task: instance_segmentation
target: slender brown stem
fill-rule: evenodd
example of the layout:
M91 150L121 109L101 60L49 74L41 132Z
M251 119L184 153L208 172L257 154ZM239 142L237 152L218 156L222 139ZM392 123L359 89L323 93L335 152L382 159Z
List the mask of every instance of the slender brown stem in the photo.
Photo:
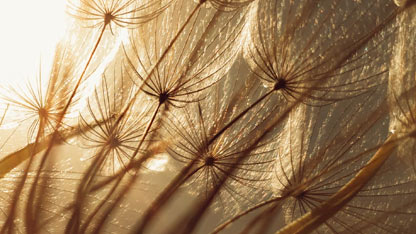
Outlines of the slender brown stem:
M240 119L248 112L256 106L267 97L273 93L276 90L272 89L266 93L262 96L256 101L249 106L241 112L228 123L219 131L209 140L208 145L210 145L220 136L229 128Z
M214 234L218 233L226 228L226 227L242 217L262 207L272 203L280 201L288 197L286 196L288 195L281 197L277 197L263 202L254 206L247 210L235 216L218 226L217 227L212 233L213 234Z
M190 21L192 17L196 14L202 5L202 2L195 7L195 8L185 22L165 49L160 57L149 73L143 81L139 88L130 101L126 106L121 116L124 116L134 103L143 87L157 69L160 64L168 53L183 31Z
M93 219L103 207L105 203L109 200L112 195L116 190L122 180L126 174L125 173L120 176L114 177L117 178L117 179L115 183L112 187L111 189L104 198L101 203L96 206L93 212L86 218L85 222L81 226L79 230L83 234L91 223ZM149 133L152 126L154 122L162 104L162 103L159 102L156 108L153 113L151 118L148 124L145 129L137 147L132 155L132 160L137 155L145 139Z
M102 29L96 42L91 53L85 66L68 100L65 106L60 114L51 140L49 143L48 147L43 155L43 158L46 158L49 154L59 134L59 130L62 123L63 118L72 103L73 99L75 96L83 80L83 78L88 68L101 41L106 28L107 24L105 24ZM41 169L43 164L43 162L40 167Z
M37 182L38 184L41 168L45 165L46 159L49 154L59 135L59 130L62 124L62 121L72 102L83 80L84 76L101 41L107 25L106 23L102 28L98 38L96 42L84 68L67 102L59 116L57 122L55 129L47 148L45 152L42 156L41 162L39 166L37 175L36 175L32 186L29 194L29 198L34 198L36 194ZM33 201L29 200L27 206L31 206ZM37 140L35 143L35 147L36 149ZM43 126L39 126L40 129Z
M138 153L145 139L150 131L150 130L159 111L162 104L162 103L159 102L155 110L152 115L151 119L146 127L145 131L144 131L142 136L137 147L136 148L131 157L134 159L135 157Z
M216 134L211 138L207 145L210 145L229 128L240 119L248 112L275 91L276 90L271 90L265 94L244 110L226 125ZM110 183L115 180L117 176L121 176L123 173L122 171L117 174L117 175L104 180L98 184L93 187L92 191L95 191ZM146 159L141 158L136 161L132 161L127 165L125 170L127 171L140 166L145 160Z
M134 103L143 87L147 81L154 73L167 54L179 37L193 16L197 13L201 6L202 6L203 2L200 2L195 8L172 40L166 48L163 53L144 80L139 88L132 98L126 106L116 122L116 126L130 109ZM98 190L100 188L115 180L117 176L121 176L125 172L121 171L116 174L116 175L101 183L93 187L92 191ZM145 160L142 158L137 161L133 160L126 166L125 171L131 170L132 168L136 168L140 166ZM133 159L138 152L144 140L146 134L144 134L141 139L139 145L136 150L133 154ZM148 127L151 125L149 123Z
M196 161L193 160L175 177L173 181L169 183L168 187L166 187L162 193L160 193L158 197L153 201L151 205L146 211L142 217L143 217L138 227L135 231L135 233L144 233L146 227L150 225L153 219L153 218L166 203L169 199L176 191L179 187L181 185L184 183L202 168L203 168L203 164L188 174L189 171L194 165Z
M396 134L392 134L363 168L358 172L354 178L353 178L328 200L318 207L304 215L277 232L278 234L305 233L310 233L333 216L345 206L374 176L380 168L389 157L397 145Z

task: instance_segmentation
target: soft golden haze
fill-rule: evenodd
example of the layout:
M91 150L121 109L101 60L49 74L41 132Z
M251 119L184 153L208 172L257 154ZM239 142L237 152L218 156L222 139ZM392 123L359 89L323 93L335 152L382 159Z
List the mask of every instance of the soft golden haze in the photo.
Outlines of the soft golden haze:
M194 234L218 233L243 234L303 233L334 234L412 234L416 226L416 0L64 0L2 0L0 19L0 234L87 233Z
M0 38L0 62L1 66L0 79L2 83L7 82L20 83L25 79L33 77L33 76L39 68L39 63L42 62L42 67L45 67L45 73L49 72L46 68L50 68L49 64L53 57L56 43L64 36L67 26L68 17L65 12L65 0L41 0L37 1L29 0L17 1L1 1L2 12L0 16L1 40Z

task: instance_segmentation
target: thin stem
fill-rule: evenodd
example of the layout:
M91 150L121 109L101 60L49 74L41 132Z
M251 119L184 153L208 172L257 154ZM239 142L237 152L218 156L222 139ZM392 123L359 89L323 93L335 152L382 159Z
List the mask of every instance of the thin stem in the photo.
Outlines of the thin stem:
M1 126L7 113L9 106L9 105L8 103L2 117L1 116L0 125Z
M35 223L36 217L33 211L35 207L34 206L34 202L36 198L34 195L35 195L36 187L40 173L37 174L34 184L35 183L37 183L32 186L30 195L28 197L27 204L26 202L25 222L28 229L28 232L32 233L36 233L36 221ZM43 132L45 124L45 120L44 118L40 118L40 122L38 131L34 146L35 151L38 147L39 148L38 144L40 140L40 137L43 136ZM30 160L26 169L23 180L22 179L22 184L23 186L27 178L29 171L34 159L34 157L30 157ZM36 155L31 152L30 156L31 155Z
M239 114L235 117L219 131L209 140L208 145L210 145L220 136L229 128L236 122L240 119L248 112L267 97L275 91L276 90L272 89L266 93L262 96L260 98L245 109Z
M46 162L46 158L49 154L56 140L59 135L59 129L62 123L62 121L78 90L83 80L84 76L101 41L106 28L107 24L104 24L97 40L90 55L84 68L65 106L59 116L57 122L55 129L47 148L42 158L41 162L39 166L39 172L45 163ZM41 173L37 173L32 186L29 194L29 198L34 198L36 194L36 185L39 180L40 174ZM31 206L33 201L29 199L27 206ZM38 142L36 139L35 145L35 149ZM27 179L24 176L22 183ZM43 126L39 126L40 129Z
M213 136L207 144L208 145L210 145L219 137L229 128L241 118L249 111L253 108L263 100L275 91L275 90L272 89L261 97L259 99L244 110L237 116L221 129L218 133ZM121 171L116 175L105 180L93 187L92 191L96 191L115 180L117 176L122 176L123 172L124 171ZM141 158L136 161L132 161L126 166L125 171L127 171L133 168L136 168L140 166L147 158Z
M154 112L153 113L150 121L146 127L137 147L136 148L133 154L132 155L133 160L134 158L138 153L144 141L148 134L149 133L154 121L155 120L160 108L162 104L162 103L159 102Z
M181 34L190 21L191 19L197 12L202 5L202 2L195 7L195 8L182 26L171 41L162 54L152 69L143 81L139 88L130 101L123 112L122 116L130 109L143 87L157 69L157 68L163 60L170 50Z
M80 228L80 233L86 233L86 231L90 226L93 219L102 208L105 204L107 201L111 200L111 195L113 194L120 183L123 177L120 177L116 182L115 184L105 197L104 197L99 205L95 208L93 212L90 213L92 214L88 216L83 224Z
M106 201L110 199L111 195L115 192L120 183L126 174L124 173L120 176L113 177L117 179L115 183L105 197L101 203L97 205L93 212L86 219L86 220L82 226L80 226L80 232L85 232L89 225L92 221L93 219L103 207ZM162 103L159 102L155 110L152 115L151 119L148 124L141 138L137 147L132 155L132 160L137 155L145 139L149 133L151 128L158 113L162 104ZM79 222L75 222L75 225L79 225ZM145 156L144 156L143 158L149 158ZM87 191L87 188L83 189ZM80 207L79 205L78 210ZM90 185L85 185L88 186Z
M187 175L186 175L193 166L195 164L195 160L193 160L175 177L173 181L169 183L168 187L164 189L164 190L157 198L147 210L144 214L141 222L138 227L135 231L135 233L144 233L146 227L151 223L153 218L158 212L166 203L179 187L181 185L184 183L202 168L204 165L197 168L191 172Z
M221 231L226 228L226 227L242 217L258 209L271 203L277 202L282 200L288 197L286 194L285 196L279 197L274 198L263 202L258 204L243 212L235 216L218 226L217 227L212 233L213 234L219 233Z
M47 148L44 154L43 153L43 157L39 166L39 171L43 166L46 160L46 158L49 154L59 135L59 129L62 123L63 118L68 110L77 91L89 66L101 40L105 31L107 25L105 24L102 29L96 42L87 62L78 80L70 97L69 98L67 103L60 114L53 134L52 135ZM34 196L34 195L36 191L36 186L32 186L29 196L29 197ZM39 180L39 173L37 173L37 175L34 180L34 185L36 185L38 180ZM36 148L37 140L34 147Z
M332 217L346 205L374 176L380 168L389 157L397 145L396 134L392 134L363 168L358 172L354 178L353 178L328 200L321 205L296 220L277 232L278 234L305 233L310 233Z
M107 24L105 24L102 29L96 42L91 53L87 62L72 92L70 97L69 97L68 101L58 119L56 129L54 133L58 132L59 128L62 123L63 118L67 111L78 89L82 82L84 76L88 68L97 49L101 41L106 28ZM55 134L54 134L51 143L51 147L53 143L53 140L55 140ZM46 151L44 155L45 157L46 155Z

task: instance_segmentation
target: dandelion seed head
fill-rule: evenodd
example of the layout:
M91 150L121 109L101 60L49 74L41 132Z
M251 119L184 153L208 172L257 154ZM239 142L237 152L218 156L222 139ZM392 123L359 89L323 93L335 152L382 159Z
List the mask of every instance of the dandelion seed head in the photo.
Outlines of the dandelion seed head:
M275 83L282 79L286 80L286 86L280 89L279 95L284 97L288 101L297 100L302 94L306 96L305 104L316 105L323 105L347 98L354 97L382 84L386 77L387 51L392 40L393 30L384 32L385 36L376 36L368 42L359 44L366 33L365 27L371 27L367 22L370 18L375 25L381 21L383 14L373 16L366 13L351 13L348 9L366 8L369 3L357 2L320 1L318 4L306 1L302 3L290 1L256 1L251 6L249 23L246 28L248 35L243 48L244 56L247 61L252 72L261 82L267 83L270 88L274 89Z
M109 138L108 136L108 141L107 143L110 149L115 149L121 145L121 142L117 135L113 134L110 134Z
M279 91L277 90L284 89L288 86L286 86L287 84L288 83L284 80L286 79L280 78L278 78L275 82L274 86L274 90Z
M84 155L84 160L88 159L93 160L96 158L103 158L103 162L100 167L102 174L113 174L124 167L131 160L132 154L135 150L134 146L139 140L145 125L144 118L147 109L139 110L132 109L122 115L123 109L131 99L135 87L124 87L123 81L118 82L109 78L116 74L121 76L125 73L116 70L110 71L103 75L99 86L93 91L93 95L88 100L86 106L86 110L80 114L79 123L81 130L81 147L88 149L88 154Z
M113 27L116 26L120 28L134 28L153 19L165 10L169 4L169 2L157 1L142 1L138 2L134 0L118 0L112 1L90 0L80 0L76 1L72 0L68 4L68 13L84 25L84 27L91 28L101 27L102 28L109 26L110 31L113 32Z
M215 157L211 156L207 156L204 160L204 165L207 166L213 166L215 163Z
M46 108L42 107L40 107L38 111L39 115L39 117L47 119L49 114L49 112Z
M169 97L171 95L167 92L162 92L159 96L159 103L162 104L166 102L168 99L169 101Z
M110 12L106 12L104 15L104 25L109 25L107 24L111 23L111 21L115 19L115 16Z

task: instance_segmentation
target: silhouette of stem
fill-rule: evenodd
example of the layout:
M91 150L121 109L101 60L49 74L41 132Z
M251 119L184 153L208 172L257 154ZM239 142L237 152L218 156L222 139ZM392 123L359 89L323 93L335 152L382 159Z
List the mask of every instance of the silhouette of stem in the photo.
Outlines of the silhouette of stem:
M235 123L240 119L248 112L256 106L262 101L270 95L276 90L272 89L266 93L249 106L241 112L235 117L219 131L209 140L208 145L210 145L220 136Z
M277 232L278 234L305 233L309 233L314 230L333 216L345 206L374 176L380 168L389 157L397 145L397 140L395 142L396 134L392 134L386 141L363 168L358 172L354 178L353 178L328 200L310 212L309 212Z
M49 154L59 135L59 129L62 123L63 118L65 115L70 106L75 95L78 90L79 87L82 82L83 78L96 51L105 31L107 24L105 24L102 29L96 42L91 53L83 70L65 106L59 116L57 122L57 124L49 142L48 146L42 157L41 163L40 163L39 167L39 171L43 166L46 160L46 158ZM30 193L30 196L32 196L36 189L36 186L32 186L32 189ZM39 176L39 172L35 179L34 184L36 184L38 180Z
M145 129L137 147L136 148L133 154L132 153L132 158L134 158L138 153L145 139L150 131L150 130L159 111L162 104L162 103L159 102L155 110L152 115L151 119Z
M59 135L59 130L62 124L63 119L71 104L83 80L85 74L100 43L106 28L107 24L104 24L97 40L90 55L84 68L65 106L59 116L57 122L57 124L49 142L48 141L48 146L45 152L42 156L41 162L38 167L38 172L34 179L34 181L29 193L29 200L26 207L32 207L32 203L35 196L37 187L36 185L39 181L40 173L39 173L43 167L46 161L46 159L49 154ZM36 140L36 141L34 146L36 150L38 140ZM23 184L26 179L24 176L22 182ZM44 126L39 126L40 131ZM30 165L32 163L29 163L29 167Z
M208 141L207 145L210 145L228 129L240 119L248 112L256 106L262 101L274 92L275 90L274 91L273 89L268 92L262 96L239 114L234 118L219 131ZM96 191L101 188L105 186L115 180L117 176L122 176L123 172L124 171L121 171L114 176L104 180L96 185L92 188L92 191ZM139 167L147 158L141 158L137 160L138 161L133 160L126 166L125 171L131 170L131 169Z
M135 231L135 233L144 233L146 227L150 225L154 217L158 212L166 203L169 199L176 191L179 187L196 173L205 166L200 166L194 170L188 173L193 166L197 160L193 160L182 170L180 172L174 179L159 195L151 205L145 212L141 221L138 227Z
M118 118L115 125L117 125L130 109L134 103L143 87L147 81L153 74L157 69L156 69L160 64L179 37L191 19L197 12L200 8L202 6L203 2L197 5L185 22L179 30L166 48L157 62L149 73L143 81L139 88ZM140 167L142 163L148 159L148 157L144 157L137 160L133 160L126 166L124 171L120 171L110 178L101 182L93 187L91 191L95 191L117 179L120 175L122 177L126 171L136 168ZM139 145L136 150L133 154L132 158L134 159L135 156L138 152L147 134L144 134L141 139ZM154 119L162 103L157 104L159 105L156 112L154 112ZM147 128L151 127L150 122ZM145 132L149 131L150 130L145 130Z
M195 15L202 5L202 2L195 7L195 8L185 22L181 27L164 51L156 63L147 75L145 79L142 82L142 83L137 91L134 95L133 97L125 108L119 119L129 110L134 103L141 90L142 90L146 83L154 73L157 69L157 68L161 63L172 47L182 33L185 28L188 24L193 16Z
M218 226L217 227L212 233L213 234L214 234L218 233L226 228L226 227L242 217L260 208L272 203L280 201L288 197L288 195L285 195L285 196L273 198L269 200L263 202L254 206L247 210L235 216Z

